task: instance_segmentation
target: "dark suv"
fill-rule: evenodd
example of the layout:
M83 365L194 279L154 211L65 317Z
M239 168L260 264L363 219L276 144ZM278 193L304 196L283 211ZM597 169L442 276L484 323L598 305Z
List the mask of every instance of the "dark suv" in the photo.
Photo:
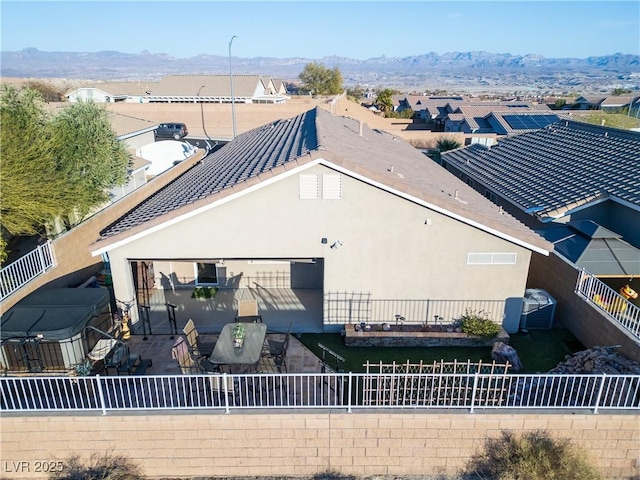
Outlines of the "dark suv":
M188 131L186 125L183 123L162 123L158 125L155 134L156 138L172 138L176 140L180 140L188 135Z

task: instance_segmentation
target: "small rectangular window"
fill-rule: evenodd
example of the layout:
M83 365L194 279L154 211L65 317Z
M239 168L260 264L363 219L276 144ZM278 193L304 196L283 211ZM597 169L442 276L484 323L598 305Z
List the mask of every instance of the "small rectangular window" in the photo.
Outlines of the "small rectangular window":
M299 174L299 191L300 199L315 199L319 198L319 176L316 174Z
M218 276L217 267L215 263L202 262L195 263L196 275L196 285L218 285Z
M337 174L323 174L322 185L323 199L341 199L342 195L342 190L341 175Z
M468 253L467 262L468 265L512 265L516 263L517 253Z

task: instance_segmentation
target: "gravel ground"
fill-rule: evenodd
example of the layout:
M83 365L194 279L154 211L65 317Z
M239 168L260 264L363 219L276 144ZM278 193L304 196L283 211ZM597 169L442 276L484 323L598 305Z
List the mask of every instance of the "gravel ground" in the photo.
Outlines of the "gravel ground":
M358 476L335 473L322 473L317 475L300 477L282 476L260 476L238 477L188 477L183 478L175 477L158 479L161 480L472 480L471 476L448 476L438 475L434 476L428 475L398 476L392 475L390 476L378 475L362 477ZM477 480L477 476L472 477Z

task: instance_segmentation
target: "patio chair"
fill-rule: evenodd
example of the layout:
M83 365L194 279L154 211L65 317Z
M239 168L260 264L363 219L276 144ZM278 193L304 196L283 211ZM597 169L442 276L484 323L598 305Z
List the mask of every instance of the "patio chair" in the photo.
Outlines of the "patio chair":
M239 384L231 377L225 377L221 375L211 375L208 379L212 397L215 404L220 405L225 405L225 393L228 397L230 404L235 404L235 399L240 397L240 391Z
M262 317L258 310L258 304L256 299L252 299L250 300L242 300L238 302L238 308L235 320L238 322L249 323L258 322L262 322Z
M281 351L277 354L273 356L274 361L276 366L279 373L288 373L287 368L287 359L286 359L289 346L290 333L285 338L282 347Z
M199 359L210 356L215 345L203 342L198 332L192 319L189 319L183 330L191 353L197 358Z
M179 337L172 347L172 358L177 360L182 374L195 374L204 373L201 365L193 356L189 348L187 341L184 337Z
M291 321L288 328L284 338L282 341L276 340L267 340L268 346L269 355L276 357L282 356L288 345L292 330L293 325L293 321Z

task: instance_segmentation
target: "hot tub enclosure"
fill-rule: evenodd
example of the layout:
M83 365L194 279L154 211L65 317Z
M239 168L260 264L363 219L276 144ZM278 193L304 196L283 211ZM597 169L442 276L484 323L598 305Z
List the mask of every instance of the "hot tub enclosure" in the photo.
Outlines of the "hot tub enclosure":
M110 330L112 324L109 291L105 288L59 288L36 291L23 299L1 316L0 332L2 347L0 361L4 369L10 371L28 371L32 372L45 371L66 370L81 362L100 337L100 332L86 327L91 326L104 331Z

